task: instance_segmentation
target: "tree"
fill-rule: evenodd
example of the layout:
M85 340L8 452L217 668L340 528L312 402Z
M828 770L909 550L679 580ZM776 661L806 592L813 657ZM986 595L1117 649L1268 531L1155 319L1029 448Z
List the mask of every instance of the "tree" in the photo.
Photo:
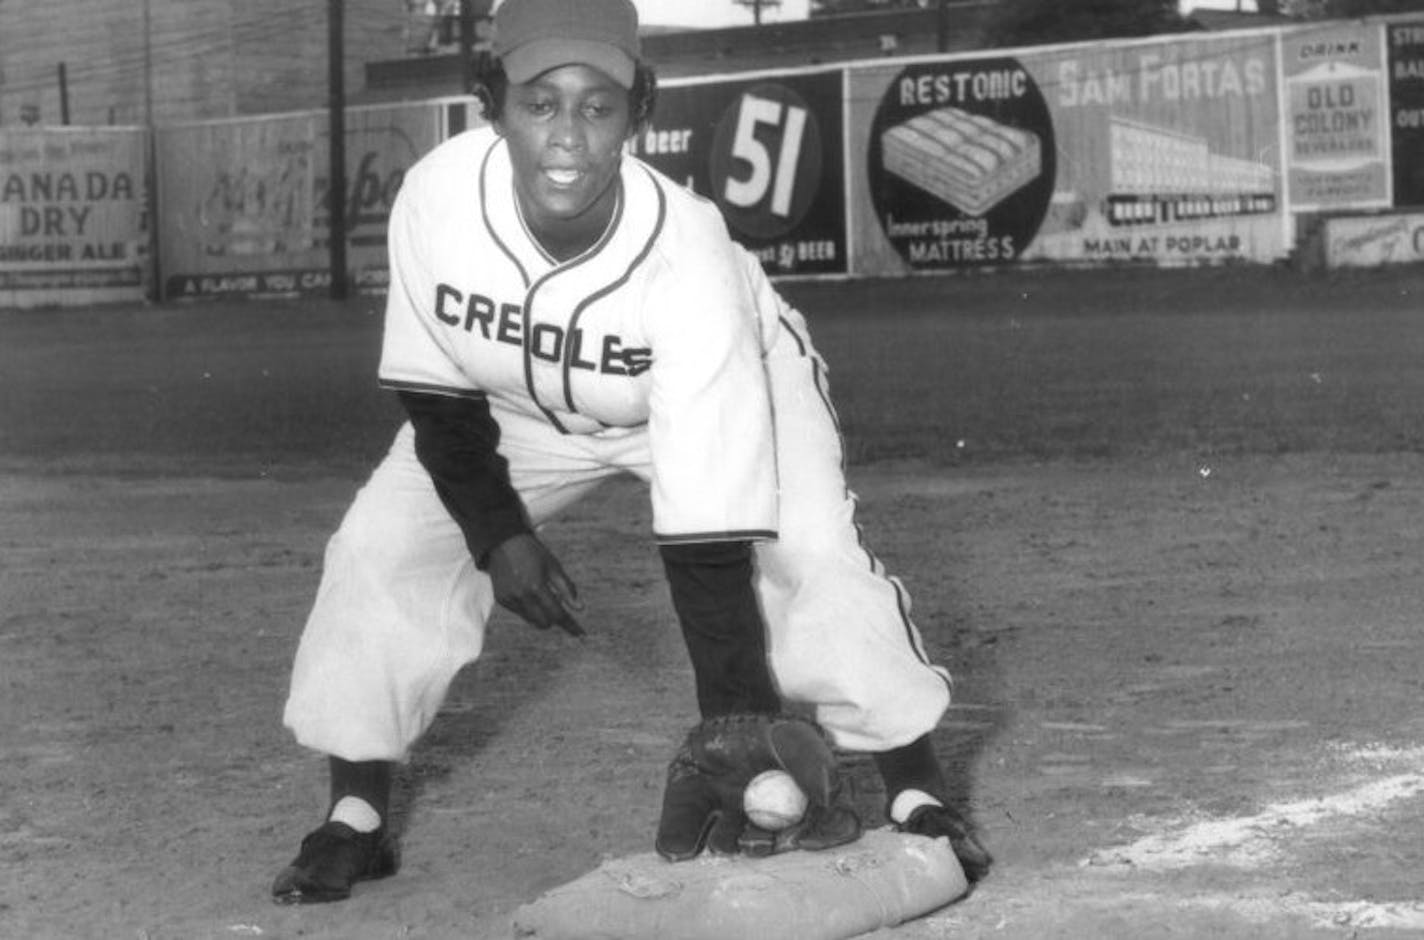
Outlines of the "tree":
M1358 18L1366 16L1401 13L1424 12L1424 0L1280 0L1281 11L1288 15L1302 19Z
M1177 0L1001 0L989 17L984 34L984 44L988 46L1030 45L1083 40L1146 36L1200 29L1198 25L1179 13Z
M810 0L809 12L811 17L821 17L863 12L879 11L888 9L925 8L940 0Z

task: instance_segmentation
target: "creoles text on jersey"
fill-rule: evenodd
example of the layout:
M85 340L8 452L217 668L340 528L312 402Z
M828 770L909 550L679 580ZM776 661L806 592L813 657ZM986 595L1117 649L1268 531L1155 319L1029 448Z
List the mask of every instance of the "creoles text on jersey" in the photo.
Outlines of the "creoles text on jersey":
M554 323L536 323L528 326L529 351L533 357L552 363L567 362L570 368L615 375L638 376L651 366L651 349L646 347L626 347L622 337L614 334L603 334L601 341L587 342L584 329L569 329ZM444 326L472 333L477 330L483 339L519 348L525 345L525 309L520 303L500 302L479 294L468 295L444 282L436 286L434 315Z

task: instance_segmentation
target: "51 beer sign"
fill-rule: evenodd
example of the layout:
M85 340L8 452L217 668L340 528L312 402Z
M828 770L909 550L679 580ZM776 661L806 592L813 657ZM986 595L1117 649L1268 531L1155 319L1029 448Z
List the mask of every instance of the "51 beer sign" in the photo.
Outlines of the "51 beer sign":
M842 72L832 71L660 87L653 121L629 145L632 152L664 173L718 204L734 238L755 254L770 274L843 273L847 272L843 159Z

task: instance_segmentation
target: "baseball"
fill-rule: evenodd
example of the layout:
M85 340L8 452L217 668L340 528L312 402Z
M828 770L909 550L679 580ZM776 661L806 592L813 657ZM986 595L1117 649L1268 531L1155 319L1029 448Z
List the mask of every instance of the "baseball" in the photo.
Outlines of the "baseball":
M798 822L804 814L808 803L807 797L790 775L782 770L768 770L759 774L750 781L744 791L743 806L748 818L753 824L770 831L780 831Z

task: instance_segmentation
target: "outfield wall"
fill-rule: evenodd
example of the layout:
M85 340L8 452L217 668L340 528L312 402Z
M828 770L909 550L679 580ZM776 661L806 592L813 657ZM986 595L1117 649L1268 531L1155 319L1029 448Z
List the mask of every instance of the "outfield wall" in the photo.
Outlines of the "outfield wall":
M1304 233L1339 218L1373 219L1424 206L1424 18L1416 16L884 60L665 82L652 124L631 143L630 150L719 204L732 232L777 276L885 276L1026 264L1149 264L1272 263L1292 256ZM0 306L86 303L139 297L300 296L329 290L327 114L304 112L161 127L150 136L134 128L0 130ZM472 98L350 108L346 118L348 277L358 290L380 292L386 284L385 221L406 168L440 140L480 121ZM150 236L143 185L152 147L158 227Z

